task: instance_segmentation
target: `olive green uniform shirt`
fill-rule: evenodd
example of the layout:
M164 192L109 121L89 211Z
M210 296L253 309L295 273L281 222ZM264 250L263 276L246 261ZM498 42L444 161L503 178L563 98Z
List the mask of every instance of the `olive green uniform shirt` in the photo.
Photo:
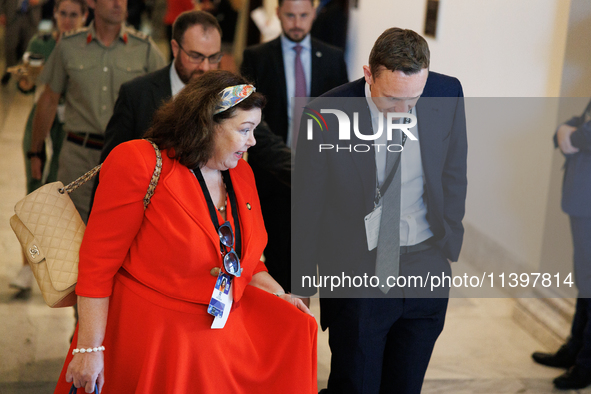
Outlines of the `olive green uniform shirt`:
M164 59L151 38L123 24L118 38L107 47L98 40L93 22L87 27L64 35L55 48L46 63L40 80L47 81L51 91L65 95L65 122L64 129L68 132L103 134L112 114L121 84L134 78L161 68L165 65Z

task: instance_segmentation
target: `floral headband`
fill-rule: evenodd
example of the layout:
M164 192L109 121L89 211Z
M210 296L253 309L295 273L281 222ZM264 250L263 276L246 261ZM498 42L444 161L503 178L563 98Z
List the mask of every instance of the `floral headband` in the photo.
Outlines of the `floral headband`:
M219 93L221 100L216 106L214 110L214 115L223 112L236 105L242 101L250 96L256 89L253 85L245 84L228 87L224 89Z

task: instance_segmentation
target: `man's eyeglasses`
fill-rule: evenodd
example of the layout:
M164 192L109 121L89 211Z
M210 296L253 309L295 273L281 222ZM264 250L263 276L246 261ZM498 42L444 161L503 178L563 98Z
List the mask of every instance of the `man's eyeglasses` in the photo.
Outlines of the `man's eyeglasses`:
M210 56L206 56L198 52L192 51L188 52L178 43L179 48L187 55L191 63L196 64L201 64L206 58L210 64L216 64L220 62L223 56L223 52L219 52Z
M242 268L240 267L240 263L239 258L235 251L233 247L235 242L234 233L228 221L227 221L218 228L218 233L222 247L221 250L223 256L223 264L225 269L228 274L233 275L237 277L241 277ZM230 247L229 251L225 250Z

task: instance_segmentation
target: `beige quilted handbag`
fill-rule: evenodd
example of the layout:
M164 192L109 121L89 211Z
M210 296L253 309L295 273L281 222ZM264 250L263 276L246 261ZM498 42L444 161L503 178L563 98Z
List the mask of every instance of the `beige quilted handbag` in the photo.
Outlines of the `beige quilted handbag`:
M100 169L99 165L65 187L61 182L54 182L43 186L28 195L15 205L15 215L11 217L10 224L20 243L42 293L45 302L51 307L63 307L75 305L77 299L74 291L78 273L79 250L86 227L68 194L95 176ZM155 190L161 172L162 158L158 147L150 141L156 151L157 161L147 193L144 199L144 209L146 209Z

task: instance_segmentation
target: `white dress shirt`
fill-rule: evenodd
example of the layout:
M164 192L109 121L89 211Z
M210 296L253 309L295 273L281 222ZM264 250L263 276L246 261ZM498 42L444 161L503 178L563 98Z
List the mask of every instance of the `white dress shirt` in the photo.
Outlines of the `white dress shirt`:
M419 142L420 138L417 125L409 130L413 135L417 137L417 141L406 139L400 162L401 174L401 202L400 225L400 246L406 246L414 245L429 239L433 234L426 218L427 207L423 198L424 192L424 175L422 166L420 146ZM365 89L365 95L369 106L374 134L378 132L379 119L381 115L384 127L382 134L375 143L383 145L375 154L377 181L380 188L387 176L386 171L386 152L385 145L391 144L391 141L387 141L386 124L386 119L375 105L371 97L370 86L366 82ZM416 116L416 106L411 113Z
M174 66L174 60L170 67L170 79L171 85L172 97L175 97L185 86L185 85L180 78Z

